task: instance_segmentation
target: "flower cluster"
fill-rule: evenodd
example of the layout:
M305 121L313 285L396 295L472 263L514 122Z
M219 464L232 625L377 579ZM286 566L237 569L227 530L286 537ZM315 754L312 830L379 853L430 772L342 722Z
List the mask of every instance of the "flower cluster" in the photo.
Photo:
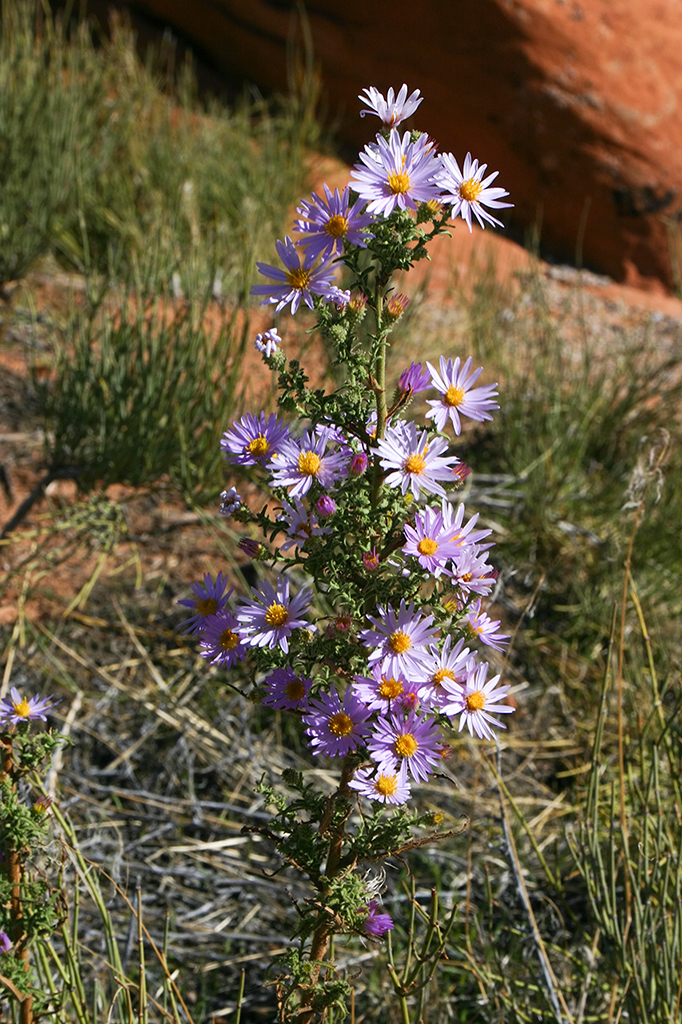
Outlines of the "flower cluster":
M350 247L366 248L375 237L372 228L379 218L388 218L395 211L417 211L421 206L434 212L442 207L450 209L452 218L461 216L471 231L473 214L480 226L502 224L487 210L509 207L502 199L509 194L504 188L492 187L497 171L484 177L487 167L468 153L461 168L453 154L438 154L434 142L425 134L405 132L401 135L396 126L415 112L422 101L417 90L407 97L407 86L403 85L396 97L390 88L386 99L373 87L364 90L360 98L367 108L360 115L375 114L382 120L383 129L361 154L351 174L352 182L341 191L324 186L324 198L313 192L310 201L301 200L294 228L300 236L295 242L288 235L275 246L284 268L259 262L258 269L272 283L253 286L252 294L263 297L261 304L274 304L276 314L288 305L294 315L302 302L314 310L316 295L326 302L345 305L351 301L351 296L340 290L335 275L334 259L343 257ZM256 346L268 360L281 340L266 333L257 337Z
M503 651L509 638L483 608L498 576L489 559L492 533L453 496L469 472L453 450L464 421L487 422L498 407L496 384L477 384L484 369L460 357L412 365L401 372L392 405L385 385L388 336L410 300L391 291L390 276L420 258L431 239L447 230L448 217L499 224L486 210L507 206L484 166L467 156L461 170L453 155L439 156L435 143L424 134L397 131L396 125L415 112L422 100L403 85L397 96L366 89L363 103L381 118L383 129L363 151L346 189L315 194L297 207L296 243L288 236L276 246L285 269L258 263L261 273L272 281L252 289L278 311L305 305L318 314L318 326L348 370L344 383L333 393L310 389L297 361L288 362L276 329L258 335L256 346L279 376L280 410L297 413L300 422L290 427L275 414L247 413L232 423L221 443L228 463L258 477L272 497L259 513L246 507L234 489L223 493L221 512L261 528L263 542L244 537L239 547L265 570L251 597L234 598L222 573L192 584L193 598L181 601L191 612L180 628L199 637L203 657L225 669L249 657L264 706L299 717L313 755L344 760L344 787L379 810L406 804L415 788L442 770L452 732L466 728L472 737L492 740L513 707L505 701L510 689L480 656L482 649ZM390 928L371 900L365 907L365 933L378 937ZM421 422L405 418L411 399L424 392L428 408ZM334 275L338 266L347 269L349 287L343 291ZM371 319L366 332L360 330L365 315Z

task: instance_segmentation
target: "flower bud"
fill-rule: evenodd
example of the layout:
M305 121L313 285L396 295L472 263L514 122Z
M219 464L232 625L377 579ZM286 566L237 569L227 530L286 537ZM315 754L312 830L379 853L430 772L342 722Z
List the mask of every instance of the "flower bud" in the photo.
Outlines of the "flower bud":
M402 316L410 301L408 297L401 293L389 300L385 308L387 318L395 322Z
M348 475L354 477L360 477L366 472L368 464L367 456L363 453L359 453L354 455L351 459L348 468Z
M263 545L259 542L247 537L242 537L238 543L238 547L247 555L254 560L259 557L263 549Z
M379 567L380 561L375 548L371 548L373 550L364 552L362 558L365 569L370 572L376 571Z
M333 498L328 495L322 495L318 500L316 504L316 509L319 516L324 517L331 516L336 510L336 504Z

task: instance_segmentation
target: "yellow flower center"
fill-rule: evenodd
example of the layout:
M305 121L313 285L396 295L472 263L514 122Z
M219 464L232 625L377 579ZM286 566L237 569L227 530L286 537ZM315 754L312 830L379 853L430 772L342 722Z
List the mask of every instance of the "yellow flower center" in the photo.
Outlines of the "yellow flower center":
M332 216L326 224L325 227L325 232L333 238L344 238L348 230L349 222L347 217L338 214Z
M273 602L265 613L265 620L268 625L278 627L283 626L288 620L289 614L286 608L282 605L276 602Z
M397 775L380 775L374 782L375 791L382 796L392 796L397 790L398 786L397 779Z
M310 271L300 268L295 268L285 272L285 277L292 288L303 290L307 288L311 277Z
M418 743L412 734L403 734L396 739L395 744L395 751L400 756L408 758L412 757L418 749Z
M245 450L250 454L256 457L262 457L268 453L270 446L267 440L264 436L259 434L257 437L250 441Z
M462 182L459 187L459 193L461 198L468 202L475 202L483 190L482 183L474 178L471 178L466 181Z
M409 190L411 184L409 174L403 171L399 172L392 172L388 175L387 182L390 189L394 194L406 194Z
M431 678L431 683L435 686L440 686L445 678L451 679L454 681L456 677L448 668L442 668L433 674Z
M233 649L239 643L239 636L228 628L221 633L219 642L222 649L228 651Z
M468 694L465 701L467 710L472 711L480 711L486 706L486 699L484 693L481 691L475 691L474 693Z
M418 542L417 549L421 555L433 555L438 549L438 543L434 540L430 538L424 538Z
M389 639L389 644L392 650L397 654L403 653L411 648L412 644L411 638L408 634L401 630L395 630Z
M350 734L353 727L353 723L350 717L343 712L339 712L331 717L328 722L330 731L333 735L342 737Z
M466 393L462 388L451 385L447 390L443 397L443 403L449 407L455 407L460 405L464 399Z
M197 599L195 602L195 607L198 614L205 617L215 614L218 608L218 600L212 597L201 599Z
M13 702L13 707L16 714L17 715L24 718L29 717L30 713L30 706L28 701L24 696L21 701L17 703Z
M302 682L297 679L293 679L285 686L285 693L288 699L295 701L301 700L305 694L305 688Z
M394 678L390 678L382 677L381 683L378 689L379 695L383 698L388 699L392 699L402 694L404 691L403 683L401 681Z
M466 583L471 581L472 577L472 573L470 572L466 572L468 573L465 573L460 577L462 582Z
M315 476L319 471L321 464L321 460L315 452L311 451L307 451L300 454L298 460L298 468L301 473L307 476Z
M419 475L423 473L426 467L426 461L422 455L418 453L414 453L405 460L403 468L408 472Z

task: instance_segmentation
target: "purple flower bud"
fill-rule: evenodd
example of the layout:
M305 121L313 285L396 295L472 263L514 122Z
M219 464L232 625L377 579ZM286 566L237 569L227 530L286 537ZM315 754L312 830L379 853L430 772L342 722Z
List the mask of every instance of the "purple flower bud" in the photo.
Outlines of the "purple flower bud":
M372 937L381 938L389 931L394 929L394 925L391 916L386 913L377 913L379 903L375 900L371 900L367 907L368 915L364 923L365 932Z
M349 476L359 477L366 472L368 464L367 456L363 453L353 455L351 459L348 468L348 472Z
M257 541L256 541L251 538L245 537L240 539L238 546L242 551L250 557L255 559L259 556L263 546Z
M364 552L362 558L365 569L370 572L376 571L380 564L380 560L374 547L373 550Z
M12 943L8 935L4 931L0 931L0 955L4 954L10 951L12 947Z
M402 373L399 379L398 387L401 394L407 393L410 395L424 391L432 387L432 380L431 375L427 369L423 369L421 363L413 362L409 368Z
M357 292L351 299L349 303L349 309L356 314L364 314L365 309L367 302L367 297Z
M236 492L235 488L230 488L229 490L221 492L221 504L219 508L219 513L228 517L238 511L242 505L242 500L240 495Z
M276 329L273 328L261 334L259 333L256 338L255 347L262 355L264 360L268 360L279 352L278 345L282 344L282 339L278 334Z
M322 495L318 500L316 504L316 509L319 516L324 517L332 515L336 510L336 504L333 498L328 495Z
M389 300L386 306L386 314L389 319L396 321L402 316L410 301L408 297L401 293Z
M455 479L455 484L461 484L468 477L472 470L466 463L459 463L452 468L453 475Z

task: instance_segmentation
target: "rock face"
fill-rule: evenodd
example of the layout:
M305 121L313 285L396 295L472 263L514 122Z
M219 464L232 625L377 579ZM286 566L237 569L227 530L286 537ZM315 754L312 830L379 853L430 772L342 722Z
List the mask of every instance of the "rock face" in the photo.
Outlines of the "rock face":
M326 105L344 140L360 148L379 125L374 118L359 120L357 95L363 86L419 88L426 99L414 120L461 161L468 151L495 170L515 205L505 221L520 233L539 224L542 247L566 262L581 256L586 266L630 284L654 288L676 284L669 243L682 232L682 3L678 0L472 0L315 0L306 5L315 58L320 68ZM295 3L283 0L145 0L134 5L168 22L197 43L231 75L240 74L267 89L287 88L287 45L298 26Z

